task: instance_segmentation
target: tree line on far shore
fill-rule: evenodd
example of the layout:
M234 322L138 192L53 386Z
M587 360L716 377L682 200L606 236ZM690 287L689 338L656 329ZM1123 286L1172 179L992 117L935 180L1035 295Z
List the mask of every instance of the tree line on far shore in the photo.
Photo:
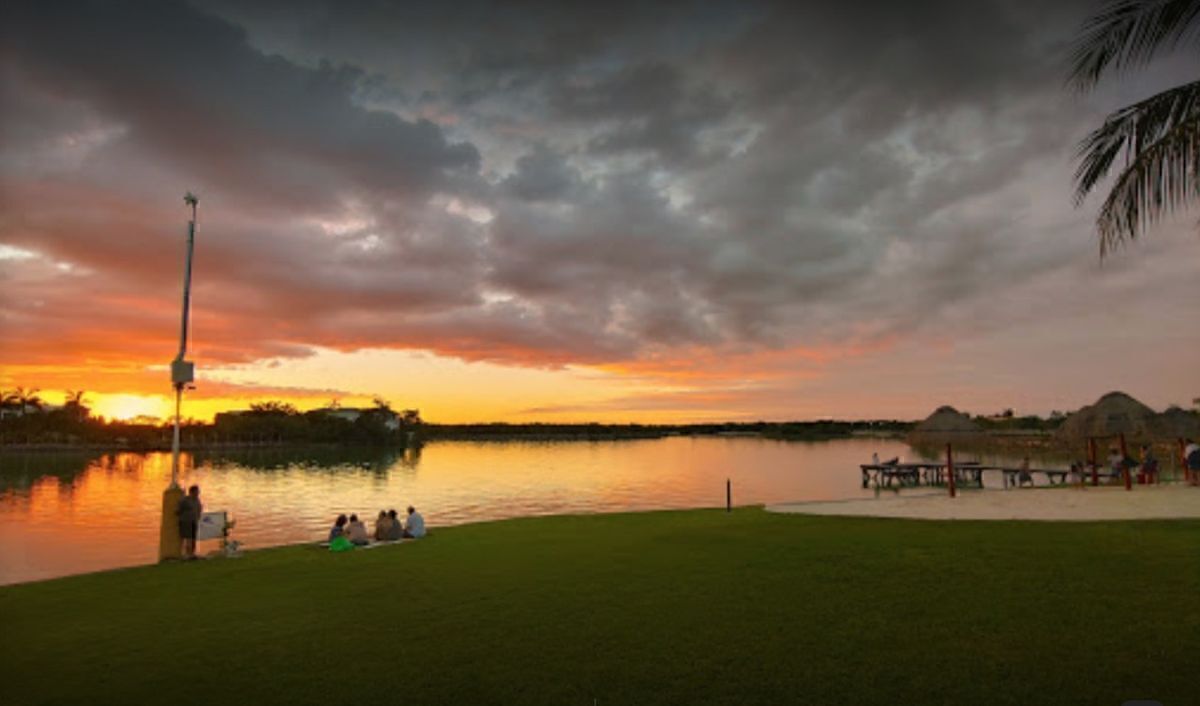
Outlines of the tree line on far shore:
M181 441L186 446L255 445L308 443L406 446L415 442L423 423L418 409L393 410L387 400L377 397L370 408L342 408L336 402L327 407L303 412L290 403L275 401L253 403L247 410L219 413L211 423L188 419L181 422ZM68 391L63 405L55 407L46 404L37 389L18 388L0 392L0 445L100 445L146 449L171 447L174 423L155 419L111 420L92 415L83 391Z
M877 436L901 436L912 430L916 422L896 420L832 420L772 422L767 421L666 424L533 423L434 424L423 422L418 409L394 410L386 400L377 396L370 408L341 408L336 401L323 408L303 411L284 401L264 401L251 404L247 410L218 413L212 422L184 420L181 435L184 446L316 444L392 445L407 446L434 439L466 439L593 440L655 438L676 435L750 435L789 440L822 440L860 435ZM172 423L154 419L110 420L92 416L84 391L67 390L63 406L51 407L42 400L37 389L17 388L0 392L0 445L101 445L136 448L165 448L171 445ZM984 429L1048 433L1059 427L1066 415L1053 411L1047 419L1036 415L1017 415L1010 409L994 414L971 416Z

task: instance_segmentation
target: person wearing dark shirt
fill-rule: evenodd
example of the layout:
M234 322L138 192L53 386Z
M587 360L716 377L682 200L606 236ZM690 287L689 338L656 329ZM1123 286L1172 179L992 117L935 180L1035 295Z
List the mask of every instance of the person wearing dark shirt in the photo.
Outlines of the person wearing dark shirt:
M200 488L196 485L192 485L189 489L187 495L179 501L176 512L179 526L179 531L185 558L192 559L196 558L196 540L199 520L202 514L202 505L200 499Z
M404 530L402 522L398 517L397 511L394 509L388 510L388 518L392 521L388 531L387 540L398 540L402 538Z
M341 514L336 518L334 526L331 529L329 535L329 541L331 542L338 537L345 535L345 526L349 520L345 514Z
M380 510L375 525L374 539L377 541L387 541L392 523L392 521L384 510Z

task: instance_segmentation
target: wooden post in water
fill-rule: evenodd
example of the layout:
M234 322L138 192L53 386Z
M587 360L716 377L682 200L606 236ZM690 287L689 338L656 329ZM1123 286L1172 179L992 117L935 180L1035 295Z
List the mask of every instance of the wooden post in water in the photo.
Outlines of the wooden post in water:
M727 478L726 491L726 505L727 513L731 511L732 506L731 501L731 479Z
M949 491L949 496L952 498L956 497L956 486L955 475L952 456L952 448L950 443L947 443L946 448L946 456Z
M1096 445L1094 437L1089 437L1088 442L1088 457L1092 472L1092 486L1098 486L1098 474L1096 454Z
M1128 491L1132 489L1130 468L1126 462L1128 456L1125 436L1123 432L1119 434L1120 451L1122 459L1121 463L1122 473L1125 485L1125 489Z

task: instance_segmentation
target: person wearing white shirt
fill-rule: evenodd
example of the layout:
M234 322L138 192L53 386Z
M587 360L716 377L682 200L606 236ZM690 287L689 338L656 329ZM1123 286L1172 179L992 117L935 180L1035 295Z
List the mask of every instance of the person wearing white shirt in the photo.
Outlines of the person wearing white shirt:
M408 517L404 533L404 537L409 538L421 538L425 536L426 532L423 516L411 506L407 507Z

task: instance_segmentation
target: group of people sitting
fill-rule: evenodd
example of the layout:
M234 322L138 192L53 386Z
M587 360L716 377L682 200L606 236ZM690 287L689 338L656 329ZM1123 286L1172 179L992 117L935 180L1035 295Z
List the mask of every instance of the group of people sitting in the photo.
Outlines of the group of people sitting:
M1140 460L1122 453L1118 447L1110 447L1107 462L1107 471L1100 473L1113 482L1120 482L1126 471L1134 475L1138 484L1158 483L1159 474L1159 463L1150 444L1143 444L1140 451ZM1086 462L1078 461L1071 464L1068 482L1081 482L1087 479L1092 472L1092 465ZM1104 467L1097 463L1095 470L1099 471Z
M359 520L357 514L352 514L348 517L344 514L339 515L329 533L330 545L347 543L358 546L366 546L373 541L394 541L406 538L422 538L426 533L424 517L410 505L407 509L407 523L403 522L394 509L386 511L381 510L375 522L374 534L369 534L365 523Z

